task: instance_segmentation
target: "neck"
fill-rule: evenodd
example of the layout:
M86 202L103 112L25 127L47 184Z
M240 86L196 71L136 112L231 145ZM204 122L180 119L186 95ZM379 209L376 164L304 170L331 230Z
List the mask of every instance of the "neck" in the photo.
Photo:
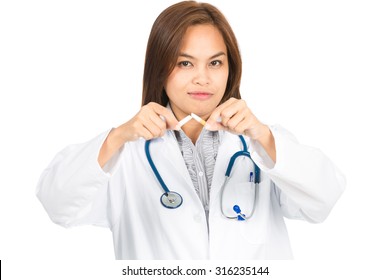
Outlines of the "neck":
M187 137L191 139L192 143L195 145L196 142L200 135L203 128L203 126L194 120L193 119L190 121L182 127L183 132L187 135Z

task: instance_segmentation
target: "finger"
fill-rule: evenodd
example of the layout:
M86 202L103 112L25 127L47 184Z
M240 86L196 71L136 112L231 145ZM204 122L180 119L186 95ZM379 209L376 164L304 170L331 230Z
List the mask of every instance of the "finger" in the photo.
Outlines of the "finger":
M211 127L213 127L214 123L217 122L222 122L224 126L225 124L226 126L227 122L232 115L235 115L230 110L226 111L226 109L232 106L234 112L234 109L236 106L233 105L240 102L240 100L233 98L231 98L225 102L217 107L210 116L207 122L210 126Z
M227 127L223 126L220 122L213 122L212 124L206 123L204 127L206 127L204 128L210 131L227 130Z
M149 117L152 122L163 131L165 132L167 125L165 118L155 113L151 113Z
M238 112L231 117L227 119L228 120L224 123L223 121L223 124L231 130L235 130L238 125L244 120L246 115L245 112L241 112L243 111L239 112Z
M136 121L137 132L138 130L140 135L142 132L141 136L146 138L146 139L158 137L162 135L165 131L166 124L155 111L151 108L147 106L145 106L138 115ZM145 128L149 132L149 133L145 132ZM150 133L151 135L148 134Z
M237 134L241 134L245 135L245 134L249 128L251 122L250 121L248 118L243 119L241 122L240 121L234 129L235 133Z
M233 98L231 98L217 107L216 107L211 115L210 114L209 120L212 121L217 121L217 119L221 117L221 112L226 108L230 106L235 102L236 102L237 99Z
M237 100L233 103L232 103L221 111L222 121L222 122L225 126L234 116L244 114L247 110L246 102L242 100Z
M179 130L177 129L179 125L178 121L171 110L156 103L155 102L152 106L153 110L159 115L164 117L166 124L166 128L168 129Z
M231 111L222 111L221 113L221 117L220 117L222 125L226 126L226 127L230 126L228 124L231 119L235 117L238 112L234 112L230 110Z
M149 140L155 138L151 132L145 127L142 127L138 129L138 138L144 138L145 140Z
M165 131L151 121L147 121L149 122L144 123L144 128L145 128L151 133L153 138L156 138L162 136Z

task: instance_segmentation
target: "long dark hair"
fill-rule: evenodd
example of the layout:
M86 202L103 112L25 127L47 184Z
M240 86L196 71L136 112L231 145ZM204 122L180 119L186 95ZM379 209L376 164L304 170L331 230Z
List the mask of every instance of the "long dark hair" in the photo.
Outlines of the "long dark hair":
M217 28L221 33L227 48L229 67L229 73L226 90L221 102L222 103L232 97L239 99L241 98L239 89L240 85L242 69L242 62L236 38L231 27L222 13L215 7L206 3L200 3L193 1L184 1L173 5L164 10L157 18L154 23L151 30L147 46L145 61L143 81L143 86L142 105L146 105L150 102L155 102L161 105L166 106L168 102L168 97L165 91L164 86L169 75L173 70L179 54L183 37L188 27L199 24L211 24Z

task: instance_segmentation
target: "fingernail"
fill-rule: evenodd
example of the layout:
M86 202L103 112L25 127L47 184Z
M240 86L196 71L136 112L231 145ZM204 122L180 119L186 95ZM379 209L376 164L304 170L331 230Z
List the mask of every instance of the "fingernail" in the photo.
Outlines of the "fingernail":
M204 127L206 130L210 130L211 126L210 124L206 123L204 126Z

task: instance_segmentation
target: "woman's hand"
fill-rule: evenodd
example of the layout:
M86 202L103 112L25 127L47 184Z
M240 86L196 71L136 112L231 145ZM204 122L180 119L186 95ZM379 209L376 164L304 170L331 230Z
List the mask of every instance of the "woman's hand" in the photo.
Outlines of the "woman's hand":
M148 140L162 136L167 129L178 129L178 122L171 110L168 109L156 103L152 102L141 107L140 111L131 119L117 128L113 129L108 136L103 144L99 154L98 161L102 168L114 154L123 146L125 142L131 141L135 141L141 138Z
M248 107L244 100L233 98L231 98L216 108L210 116L206 123L205 128L212 131L221 130L226 130L235 134L242 134L247 136L254 140L258 141L265 149L273 161L276 162L276 152L274 138L268 126L260 122Z
M167 129L176 129L178 125L178 121L173 114L172 111L154 102L151 102L146 105L142 106L139 112L131 119L117 128L121 132L121 136L125 142L130 141L135 141L141 138L148 140L159 137L163 136Z

